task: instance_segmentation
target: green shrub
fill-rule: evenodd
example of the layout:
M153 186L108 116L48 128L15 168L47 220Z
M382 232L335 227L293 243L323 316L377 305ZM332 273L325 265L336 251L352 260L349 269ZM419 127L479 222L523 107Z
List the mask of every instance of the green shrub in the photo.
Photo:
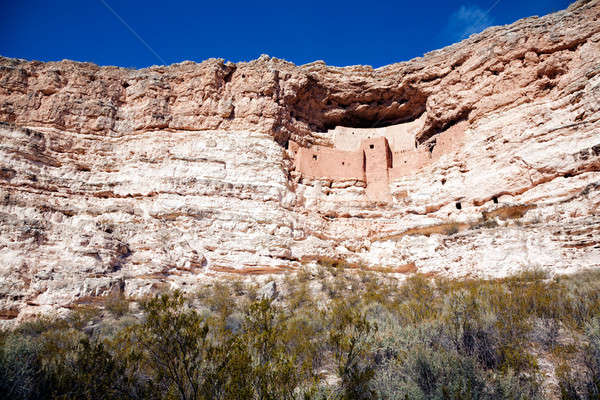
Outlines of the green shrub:
M117 295L109 296L104 303L105 307L113 316L117 318L121 317L126 314L129 310L129 300L125 298L121 293Z
M587 344L584 348L583 357L583 371L573 372L566 364L561 365L558 375L562 400L583 399L596 399L600 398L600 318L596 317L586 324L585 329L585 335L587 340Z
M43 398L35 395L41 392L45 383L41 371L41 361L39 355L40 351L38 343L27 340L19 335L3 333L0 339L0 398L11 399L24 399Z
M321 267L323 278L307 274L300 280L288 278L278 282L282 295L274 302L258 299L255 283L219 283L208 286L188 300L181 292L169 292L142 301L140 314L132 314L118 302L105 307L119 319L102 319L98 309L90 305L76 307L66 319L42 319L25 323L14 331L0 332L0 398L31 399L117 398L122 399L437 399L540 399L542 377L533 348L549 352L554 362L563 399L598 399L600 369L600 273L595 271L551 278L536 269L509 278L493 280L472 279L459 281L415 275L400 283L393 276L341 266ZM319 279L331 296L309 290Z
M248 380L252 382L253 389L258 399L293 399L295 390L302 380L302 372L298 368L294 352L287 348L283 340L287 327L287 323L280 312L272 306L269 300L265 299L252 304L249 309L245 325L245 332L242 339L252 357L252 369Z
M359 313L344 302L339 302L334 304L331 311L331 328L328 342L332 349L338 374L341 379L341 398L345 400L356 399L370 399L374 394L370 388L370 382L375 373L372 363L364 360L370 349L369 343L372 336L377 330L377 325L369 322L364 314Z
M141 390L140 386L136 387L130 380L130 375L126 373L125 366L120 359L116 359L105 349L103 344L98 342L90 342L87 338L83 338L70 352L61 353L52 365L49 374L49 385L52 389L52 397L56 399L80 399L93 400L99 398L99 394L104 399L121 399L134 398L141 394L148 398L151 393L147 390Z

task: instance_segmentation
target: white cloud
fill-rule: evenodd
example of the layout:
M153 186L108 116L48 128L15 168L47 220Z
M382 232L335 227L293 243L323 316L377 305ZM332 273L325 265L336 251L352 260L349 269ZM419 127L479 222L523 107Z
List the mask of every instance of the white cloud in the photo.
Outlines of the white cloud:
M461 40L466 38L475 33L481 32L482 31L493 24L493 18L489 16L487 12L477 6L471 5L462 5L458 10L451 14L449 18L447 30L450 35L454 36L454 39Z

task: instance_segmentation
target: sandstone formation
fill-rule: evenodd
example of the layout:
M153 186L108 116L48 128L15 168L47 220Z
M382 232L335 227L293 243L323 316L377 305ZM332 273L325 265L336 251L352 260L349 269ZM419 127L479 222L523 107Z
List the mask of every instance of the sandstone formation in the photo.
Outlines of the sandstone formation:
M141 295L163 287L193 288L198 282L227 273L267 273L297 270L325 258L358 266L461 276L503 276L532 266L561 273L600 266L600 1L577 1L566 10L540 18L526 18L511 25L490 28L466 40L416 59L376 69L366 66L330 67L321 62L300 66L265 56L251 62L234 64L212 59L198 64L191 62L134 70L66 61L46 63L0 58L0 318L12 319L71 305L81 299L121 291L128 295ZM370 144L383 147L372 159L367 159ZM312 154L324 162L311 170Z

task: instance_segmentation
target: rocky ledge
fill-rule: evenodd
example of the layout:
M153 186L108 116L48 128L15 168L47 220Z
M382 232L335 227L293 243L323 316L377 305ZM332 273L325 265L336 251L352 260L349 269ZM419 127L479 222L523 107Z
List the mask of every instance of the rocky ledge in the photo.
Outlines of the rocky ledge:
M193 288L203 281L232 274L285 273L323 261L402 274L416 272L454 276L504 276L526 268L540 268L562 273L600 266L600 1L578 1L562 12L489 29L462 42L406 62L375 69L366 66L330 67L321 62L298 66L265 55L252 62L235 64L213 59L198 64L191 62L134 70L66 61L46 63L0 58L0 319L22 319L34 313L70 306L81 299L120 292L132 297L168 287ZM334 146L334 127L382 128L410 123L417 150L433 157L413 170L388 178L385 201L372 200L360 179L342 182L324 177L299 178L289 142L306 148ZM445 133L461 127L460 144L443 147Z

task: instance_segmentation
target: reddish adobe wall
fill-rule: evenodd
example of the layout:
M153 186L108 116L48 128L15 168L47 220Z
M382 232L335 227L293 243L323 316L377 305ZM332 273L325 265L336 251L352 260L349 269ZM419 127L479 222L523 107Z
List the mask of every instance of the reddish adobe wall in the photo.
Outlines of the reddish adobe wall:
M361 139L359 149L355 151L348 151L316 145L309 148L300 147L297 143L290 141L289 149L294 153L294 167L304 176L315 178L323 178L333 180L357 180L366 182L366 194L369 199L377 201L392 201L389 185L390 181L413 173L428 164L436 160L444 154L454 151L463 143L465 131L468 126L466 122L460 122L443 132L437 137L435 146L432 152L423 148L398 151L392 152L387 138L383 136Z
M431 153L426 149L421 148L413 151L395 152L393 154L393 168L389 171L390 179L396 179L403 176L409 175L428 164L431 160Z
M362 140L360 151L364 153L365 157L365 170L367 173L385 170L392 167L392 156L387 139L384 137L378 137L378 138Z
M363 140L361 144L361 149L364 155L365 161L365 171L367 187L366 192L368 198L377 201L392 201L389 185L389 178L388 171L392 166L392 154L386 137L378 137L378 138Z
M381 137L385 137L388 141L389 146L393 152L415 149L416 141L415 136L423 127L426 117L426 112L418 119L413 121L380 128L358 128L337 126L333 129L328 131L328 135L333 138L334 147L341 150L350 151L357 151L361 146L363 140Z
M362 152L356 152L342 151L321 146L313 146L309 148L300 147L295 143L290 146L295 155L295 167L302 175L315 178L326 178L334 180L345 180L352 179L365 181L364 166L364 158Z

